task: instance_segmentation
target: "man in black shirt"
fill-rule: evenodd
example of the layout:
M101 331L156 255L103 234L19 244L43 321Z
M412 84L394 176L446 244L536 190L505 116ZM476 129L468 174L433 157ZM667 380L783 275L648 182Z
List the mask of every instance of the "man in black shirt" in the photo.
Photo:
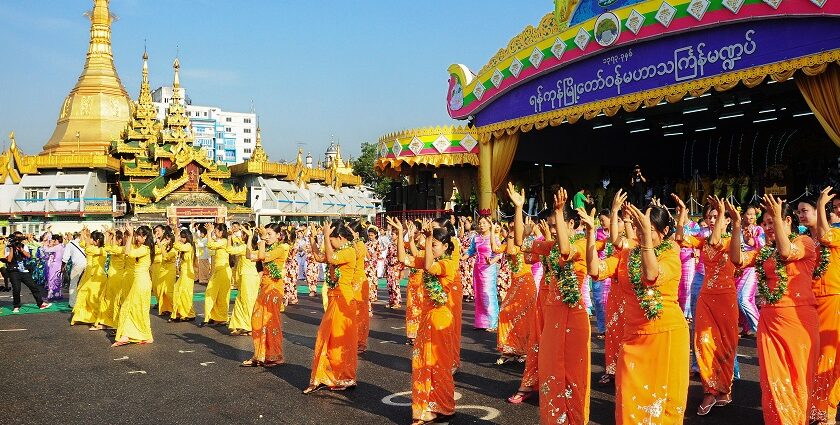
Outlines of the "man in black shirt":
M639 165L635 165L634 170L630 177L631 197L631 203L632 203L639 208L643 208L644 206L647 179L642 175L641 170Z
M43 302L40 291L32 276L32 272L29 268L28 261L31 257L30 252L24 244L25 236L20 232L14 232L8 240L5 253L5 260L9 269L10 279L12 284L13 296L13 313L19 313L21 304L21 283L25 284L29 289L35 299L36 304L41 309L49 308L52 304Z

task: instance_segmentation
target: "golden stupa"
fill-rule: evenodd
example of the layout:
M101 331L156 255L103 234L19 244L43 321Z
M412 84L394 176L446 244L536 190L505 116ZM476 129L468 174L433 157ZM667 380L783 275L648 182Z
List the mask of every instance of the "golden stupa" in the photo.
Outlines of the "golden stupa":
M109 10L109 0L93 0L93 10L88 14L91 21L90 40L84 68L76 84L62 104L54 133L44 147L42 154L105 153L114 139L118 139L130 120L130 98L120 80L114 65L111 42L111 28L112 16Z

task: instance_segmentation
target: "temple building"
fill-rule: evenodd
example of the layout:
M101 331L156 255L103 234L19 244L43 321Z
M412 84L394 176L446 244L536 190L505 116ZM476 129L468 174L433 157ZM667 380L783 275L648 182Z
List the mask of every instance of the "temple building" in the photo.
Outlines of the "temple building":
M180 81L180 61L176 58L173 64L172 94L168 101L165 117L161 120L150 89L148 66L149 55L144 51L141 85L137 101L130 99L115 69L110 38L112 17L108 0L94 0L91 22L90 41L84 68L76 85L65 99L59 114L55 131L39 155L26 155L19 150L13 132L9 136L9 147L0 154L0 234L15 230L36 233L51 225L54 231L77 230L85 223L90 227L118 222L167 223L177 224L194 221L255 220L263 224L269 220L343 215L369 216L377 212L380 203L361 184L361 180L341 158L339 148L333 144L325 155L331 159L323 166L311 167L311 155L305 163L300 152L295 163L288 164L271 162L262 145L260 129L256 128L254 148L246 161L230 166L196 141Z

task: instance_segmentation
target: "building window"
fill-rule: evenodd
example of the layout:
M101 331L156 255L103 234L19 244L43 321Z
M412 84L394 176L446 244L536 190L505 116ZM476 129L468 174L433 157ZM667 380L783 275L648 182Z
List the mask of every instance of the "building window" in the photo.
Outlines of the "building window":
M245 128L244 131L244 133L251 133L251 129L249 128Z
M249 124L247 123L251 123L251 119L249 118L244 118L244 123Z
M204 112L203 115L205 117L207 117L207 112Z
M230 117L226 117L226 122L232 122L232 118Z
M251 139L249 138L245 138L244 141L244 143L248 144L251 143Z
M243 152L247 154L252 153L252 149L250 148L245 148Z
M225 131L229 133L232 132L231 127L226 127Z

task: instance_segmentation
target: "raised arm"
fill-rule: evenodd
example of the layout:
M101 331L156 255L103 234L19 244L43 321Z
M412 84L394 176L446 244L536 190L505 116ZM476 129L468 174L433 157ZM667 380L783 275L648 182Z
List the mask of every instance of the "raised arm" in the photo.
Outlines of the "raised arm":
M730 261L737 267L742 267L744 263L743 254L741 248L743 232L741 228L742 224L740 214L735 206L728 199L725 202L726 209L729 214L732 221L732 238L729 244L729 252Z
M826 206L834 200L835 195L831 193L834 187L828 186L821 191L817 204L817 229L815 237L819 240L822 240L829 231L831 227L830 226L827 215Z
M594 222L594 209L592 215L586 213L585 209L579 208L577 211L586 230L586 258L587 270L590 275L597 272L599 268L599 263L600 259L597 252L596 241L597 237Z
M685 237L685 227L688 222L688 210L683 200L679 198L676 194L671 194L672 198L676 204L677 222L677 227L674 238L678 243L682 243Z
M650 282L656 281L659 276L659 268L658 261L655 254L655 249L653 245L650 217L651 208L648 208L644 213L632 204L629 209L635 225L640 229L641 235L640 245L641 247L641 273L644 280Z
M311 252L315 261L321 263L326 262L326 257L324 253L319 249L318 245L316 232L314 227L311 223L309 227L310 232L310 236ZM329 245L328 240L324 240L324 245Z
M783 215L782 208L783 201L772 195L764 195L763 200L764 206L767 213L772 215L774 222L775 238L776 248L782 259L787 260L791 258L792 250L792 245L789 236L791 231L787 223L782 216Z
M391 217L386 217L388 224L390 224L394 232L396 232L396 239L397 259L400 264L406 264L406 259L405 244L403 241L403 227L399 220Z
M523 209L525 197L525 190L523 189L519 192L516 191L514 186L512 183L508 183L507 191L508 195L515 207L514 222L514 239L513 241L516 246L522 246L524 238L524 226Z
M619 227L619 213L627 199L626 193L620 188L615 195L611 206L610 215L610 241L614 246L618 246L618 243L621 238L621 233Z
M560 255L563 258L568 258L571 251L571 247L568 228L568 225L565 220L565 204L568 198L565 189L560 188L554 196L554 203L555 226L557 234L557 239Z
M718 217L714 227L709 238L709 243L712 248L719 249L721 246L722 236L725 230L726 226L724 206L724 202L721 198L714 196L716 197L710 197L709 201L714 209L718 212Z

